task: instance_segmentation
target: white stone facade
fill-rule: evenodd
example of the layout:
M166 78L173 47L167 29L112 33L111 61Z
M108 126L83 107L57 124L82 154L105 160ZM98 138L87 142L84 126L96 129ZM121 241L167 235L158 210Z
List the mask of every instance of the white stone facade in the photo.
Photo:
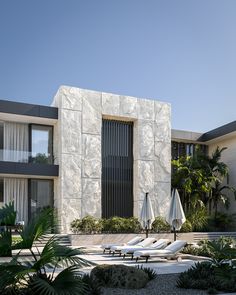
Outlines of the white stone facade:
M63 86L58 91L52 104L59 108L59 117L54 133L55 161L59 164L60 173L58 181L55 181L55 204L58 208L61 219L62 232L69 232L71 221L76 218L80 218L89 214L101 218L101 139L102 117L107 118L130 121L134 121L134 142L133 149L134 167L133 208L134 216L138 216L145 193L149 192L154 207L155 215L165 216L170 201L171 177L171 131L170 120L171 112L170 105L156 100L142 99L127 96L123 96Z

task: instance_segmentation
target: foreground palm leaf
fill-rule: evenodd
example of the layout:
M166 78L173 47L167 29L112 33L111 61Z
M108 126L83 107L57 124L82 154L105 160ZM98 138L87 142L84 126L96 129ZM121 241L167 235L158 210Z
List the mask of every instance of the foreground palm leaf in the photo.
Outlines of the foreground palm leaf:
M41 253L40 257L37 262L32 265L33 268L39 271L43 266L47 266L51 265L55 267L53 268L60 267L67 267L72 265L76 265L80 267L84 266L93 265L93 263L87 261L75 255L83 254L81 253L83 252L79 249L72 249L69 247L60 245L57 237L53 236L53 237L49 239L49 240L44 247L43 251ZM53 273L56 270L54 269Z
M5 231L0 234L0 256L11 256L11 250L12 238L10 229Z
M9 204L5 204L1 209L0 207L0 225L15 225L16 217L16 211L14 209L14 202L10 202Z
M85 284L81 278L81 273L78 269L82 266L89 266L93 264L80 258L78 255L82 253L80 249L73 249L59 244L59 240L54 236L49 239L40 253L34 243L43 239L47 233L51 233L54 225L54 215L52 209L46 209L31 221L23 230L20 234L22 241L11 247L11 249L19 249L18 254L8 263L0 264L0 294L3 295L15 294L20 295L29 295L33 294L38 295L65 295L86 294ZM20 261L19 259L22 249L29 249L31 255L27 261ZM3 242L5 239L5 244L9 242L9 235L5 232L1 237ZM59 268L67 267L60 272Z
M34 242L44 238L46 234L47 234L51 233L53 229L54 219L54 213L53 209L49 208L47 208L29 222L20 233L19 233L22 239L22 241L18 243L14 246L14 249L31 249L33 245Z
M40 295L38 294L49 295L75 295L84 294L86 290L86 286L84 284L81 279L81 274L77 266L72 266L67 268L61 271L53 281L51 277L40 276L42 277L37 276L33 277L29 285L29 288L32 293L30 294Z

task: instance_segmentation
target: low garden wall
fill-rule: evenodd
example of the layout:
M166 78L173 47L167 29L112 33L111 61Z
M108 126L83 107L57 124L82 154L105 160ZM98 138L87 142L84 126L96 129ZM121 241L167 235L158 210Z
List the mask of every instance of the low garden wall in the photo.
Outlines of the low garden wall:
M144 234L136 234L130 233L124 234L126 233L121 233L119 234L73 234L69 235L71 244L73 246L85 246L98 245L110 243L124 243L130 240L137 235L142 237L144 238L147 236ZM174 233L157 233L155 234L149 234L149 237L155 237L156 239L165 238L171 240L169 241L173 241L174 237ZM189 244L193 241L193 233L178 233L177 238L178 239L186 240Z
M105 244L110 243L124 243L130 240L137 235L145 238L146 236L145 234L127 233L118 233L116 234L73 234L69 235L70 241L72 246L88 246ZM211 240L217 239L221 236L230 237L236 238L236 232L191 232L187 233L177 233L177 240L185 240L189 244L198 242L198 241L206 239ZM150 233L148 237L153 237L157 239L163 238L168 239L173 242L174 238L174 233Z

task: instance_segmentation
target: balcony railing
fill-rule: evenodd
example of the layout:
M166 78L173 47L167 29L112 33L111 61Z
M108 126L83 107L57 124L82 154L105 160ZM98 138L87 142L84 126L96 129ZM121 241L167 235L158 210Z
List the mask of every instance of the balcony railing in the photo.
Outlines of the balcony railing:
M47 164L52 164L54 163L53 156L52 154L46 153L34 153L26 151L16 150L12 150L0 149L0 161L16 162L23 163L28 163Z

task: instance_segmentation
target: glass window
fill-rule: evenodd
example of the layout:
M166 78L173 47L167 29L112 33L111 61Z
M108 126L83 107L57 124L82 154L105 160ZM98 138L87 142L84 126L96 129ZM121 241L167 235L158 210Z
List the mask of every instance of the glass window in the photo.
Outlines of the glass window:
M0 161L3 161L3 156L4 140L4 126L2 122L0 122Z
M3 178L0 178L0 208L3 206L4 202L4 193L3 195L4 189L4 182Z
M32 161L34 163L41 163L52 164L53 162L53 141L52 137L53 132L53 128L52 126L32 125L31 128L31 141Z
M30 210L29 215L32 217L36 215L38 213L43 209L49 207L53 208L53 180L52 180L31 179L30 182Z

